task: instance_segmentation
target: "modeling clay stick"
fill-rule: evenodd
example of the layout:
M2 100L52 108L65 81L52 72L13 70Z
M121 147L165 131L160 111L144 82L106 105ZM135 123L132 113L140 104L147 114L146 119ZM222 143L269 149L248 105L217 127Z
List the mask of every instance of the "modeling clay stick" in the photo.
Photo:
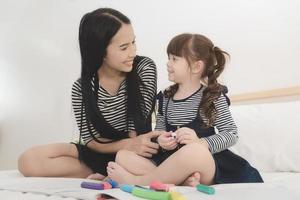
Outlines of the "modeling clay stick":
M176 139L177 135L175 132L171 132L171 136L175 139Z
M212 187L201 184L198 184L196 187L198 191L205 192L203 193L210 194L214 194L215 193L215 189Z
M160 182L156 181L152 181L150 184L150 189L156 190L159 191L164 191L168 192L169 190L169 186Z
M147 190L140 188L134 187L133 191L132 189L132 194L135 196L147 199L156 200L170 200L171 198L170 193L166 192L159 192L148 190Z
M111 188L115 188L118 187L118 183L115 181L111 179L109 179L105 182L107 182L113 187Z
M103 182L102 185L103 183L104 189L111 189L112 187L112 185L111 184L107 182Z
M135 186L130 185L122 184L120 187L121 190L128 193L132 193L132 191L134 187Z
M81 185L82 188L84 188L98 190L102 190L104 189L104 185L102 183L88 182L82 182Z
M170 191L171 199L174 200L187 200L185 197L178 192L172 191L171 193Z

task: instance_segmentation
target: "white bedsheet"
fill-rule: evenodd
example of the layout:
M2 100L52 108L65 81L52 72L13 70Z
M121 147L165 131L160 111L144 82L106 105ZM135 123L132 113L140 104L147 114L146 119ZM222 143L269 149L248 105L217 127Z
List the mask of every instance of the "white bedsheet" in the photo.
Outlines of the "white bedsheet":
M80 188L80 183L85 179L55 178L25 178L13 169L12 171L0 171L0 199L12 199L33 200L37 199L42 200L63 200L86 199L95 199L95 196L100 192L95 190L89 190ZM265 199L280 200L284 199L295 200L300 200L300 173L261 173L266 183L260 184L225 184L215 185L216 195L208 195L201 193L190 187L177 187L177 190L183 194L187 199L194 200L198 199L209 200L240 200ZM122 192L118 189L113 189L111 190L105 190L106 193L111 194L122 200L130 200L141 199L135 197L130 194Z

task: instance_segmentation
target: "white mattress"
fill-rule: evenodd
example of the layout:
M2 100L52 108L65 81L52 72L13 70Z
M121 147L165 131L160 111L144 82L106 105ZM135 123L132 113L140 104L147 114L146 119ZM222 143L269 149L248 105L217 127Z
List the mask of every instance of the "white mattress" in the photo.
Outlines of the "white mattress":
M0 199L12 199L33 200L37 199L42 200L55 200L95 199L95 196L100 192L95 190L89 190L80 188L80 183L85 179L57 178L25 178L13 169L12 171L0 171ZM265 199L280 200L284 199L295 200L300 200L300 173L261 173L266 183L260 184L222 184L214 186L216 191L215 195L208 195L201 193L190 187L176 187L177 190L183 194L188 199L194 200L199 199L207 200L206 199L212 200L216 199L221 200L240 200ZM113 189L111 190L105 190L104 193L112 194L119 199L130 200L141 199L135 197L130 194L122 192L118 189Z

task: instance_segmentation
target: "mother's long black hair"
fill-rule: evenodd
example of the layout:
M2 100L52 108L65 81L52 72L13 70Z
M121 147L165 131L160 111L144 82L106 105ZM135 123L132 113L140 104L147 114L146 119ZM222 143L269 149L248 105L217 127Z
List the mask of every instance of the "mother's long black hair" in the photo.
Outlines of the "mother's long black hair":
M99 134L100 132L102 137L113 139L119 139L129 136L123 134L120 136L112 134L117 131L110 125L105 120L99 109L97 101L98 97L99 81L97 72L102 65L104 57L106 56L106 49L114 35L116 34L123 24L131 24L130 20L124 15L118 11L110 8L101 8L89 13L85 14L81 20L79 31L79 40L81 56L81 80L80 78L82 95L82 109L81 119L84 111L85 113L89 133L93 138L94 140L103 143L97 139L92 132L91 127L94 127ZM134 121L135 128L138 134L146 132L151 130L145 130L147 117L143 113L141 108L145 108L144 102L139 87L142 82L138 76L136 67L133 67L133 70L127 74L126 80L127 102L127 114L127 128L128 126L128 116ZM82 131L82 122L80 126L80 134ZM102 127L109 127L109 130L105 129ZM136 58L134 63L136 63L137 58Z

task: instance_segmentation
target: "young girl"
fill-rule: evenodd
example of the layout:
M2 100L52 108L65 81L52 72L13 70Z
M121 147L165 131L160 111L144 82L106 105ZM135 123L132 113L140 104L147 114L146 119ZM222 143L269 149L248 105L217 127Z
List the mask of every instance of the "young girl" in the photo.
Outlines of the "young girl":
M236 143L238 138L237 133L237 128L233 120L228 107L228 100L222 92L223 88L217 80L224 68L226 59L225 56L226 52L215 46L209 39L202 35L194 34L182 34L173 38L170 42L167 48L167 52L169 59L167 66L169 80L175 83L163 92L159 97L159 106L157 118L156 130L164 130L157 140L161 148L157 155L153 155L152 159L147 159L125 150L118 152L116 162L110 162L107 169L109 177L119 182L124 183L148 185L153 180L159 180L166 183L171 183L178 184L182 183L187 175L194 173L197 180L188 185L194 185L198 183L208 184L227 183L250 182L262 182L262 179L258 171L254 168L244 159L228 150L228 148ZM136 165L129 165L134 162ZM214 132L217 128L218 133Z
M98 172L97 178L101 179L105 176L107 163L115 160L116 152L124 148L142 156L148 157L157 152L158 144L151 142L151 138L158 136L157 132L151 132L151 115L156 93L156 67L153 61L149 58L136 55L136 47L134 31L129 19L117 10L106 8L100 8L84 15L81 20L79 30L79 41L81 57L81 78L74 82L72 89L72 103L77 123L80 130L80 136L84 144L57 143L33 147L23 153L19 159L19 171L27 176L80 177L84 178L93 173Z

